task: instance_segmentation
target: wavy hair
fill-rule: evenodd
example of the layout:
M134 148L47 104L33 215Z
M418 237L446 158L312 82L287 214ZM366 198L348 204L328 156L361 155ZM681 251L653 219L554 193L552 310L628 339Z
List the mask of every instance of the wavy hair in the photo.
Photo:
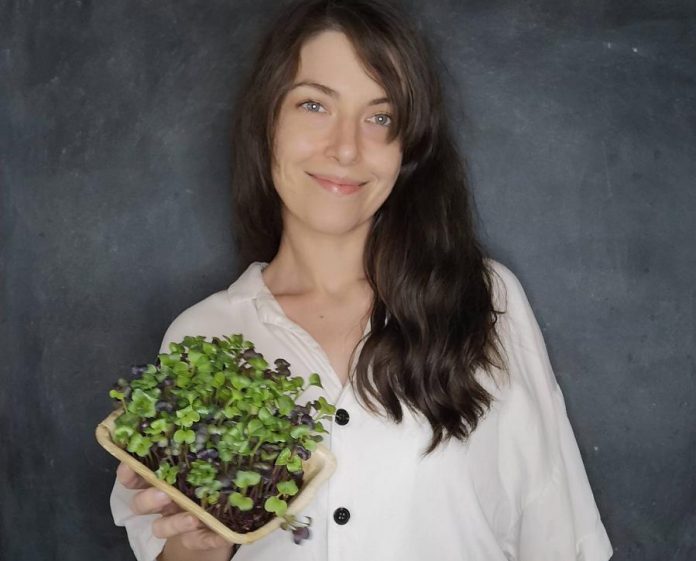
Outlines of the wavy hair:
M308 39L325 30L341 31L348 37L369 75L382 86L394 105L389 141L398 138L402 144L402 167L391 194L374 216L364 253L364 273L372 288L371 332L367 333L352 382L357 395L372 413L384 414L399 424L403 418L402 404L425 417L432 427L433 435L425 456L451 437L465 441L491 404L492 396L475 377L479 368L490 374L501 362L492 292L492 272L475 235L466 170L446 121L441 87L428 44L398 8L382 0L300 0L284 7L262 38L249 78L240 90L235 113L232 167L235 235L240 253L238 265L242 271L253 261L270 262L278 251L282 232L281 201L272 183L271 170L274 131L280 106L298 70L301 47Z

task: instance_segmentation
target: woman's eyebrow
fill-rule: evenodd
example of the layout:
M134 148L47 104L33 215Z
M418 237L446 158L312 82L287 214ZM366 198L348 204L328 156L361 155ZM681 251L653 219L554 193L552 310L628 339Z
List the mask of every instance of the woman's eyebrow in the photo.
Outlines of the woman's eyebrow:
M292 85L290 89L291 90L301 86L306 86L314 88L319 90L325 94L331 97L335 98L339 98L341 96L338 92L327 86L316 82L310 81L301 81ZM382 97L371 100L368 104L369 106L376 105L383 103L390 103L390 99L386 97Z

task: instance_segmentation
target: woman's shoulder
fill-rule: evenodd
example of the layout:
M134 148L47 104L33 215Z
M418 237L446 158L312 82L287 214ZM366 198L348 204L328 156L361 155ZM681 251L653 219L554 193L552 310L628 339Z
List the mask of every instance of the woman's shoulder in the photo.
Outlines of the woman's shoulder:
M262 263L253 263L227 288L215 292L181 311L169 325L162 342L161 349L167 349L169 342L181 340L185 335L196 335L213 336L228 331L234 327L253 320L255 316L255 308L250 305L253 299L262 290L263 286L260 273Z
M525 292L518 278L507 266L492 258L485 258L485 265L490 273L492 298L495 309L500 312L505 312L510 308L518 308L527 302Z
M526 292L518 278L507 266L491 258L487 258L486 263L491 279L491 295L494 308L498 314L498 330L501 337L508 345L521 346L527 349L538 349L543 340L536 318L529 301Z
M494 308L497 313L496 330L511 388L521 390L526 397L535 401L543 401L557 391L557 383L551 367L546 346L542 332L528 299L525 291L517 277L508 267L490 258L487 263L491 276L491 289Z

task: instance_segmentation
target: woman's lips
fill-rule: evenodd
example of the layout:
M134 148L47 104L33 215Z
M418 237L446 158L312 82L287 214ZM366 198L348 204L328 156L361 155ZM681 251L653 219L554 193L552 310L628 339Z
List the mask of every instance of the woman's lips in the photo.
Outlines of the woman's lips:
M331 192L340 194L347 195L357 192L364 184L354 185L348 185L344 184L336 183L327 179L309 174L315 181L325 189Z

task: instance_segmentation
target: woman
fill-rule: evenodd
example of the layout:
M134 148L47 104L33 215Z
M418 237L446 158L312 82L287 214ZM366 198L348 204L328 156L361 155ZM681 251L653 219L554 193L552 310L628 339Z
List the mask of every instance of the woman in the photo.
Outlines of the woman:
M423 42L398 11L383 2L310 0L296 3L282 13L266 37L237 107L234 162L236 224L244 274L226 290L216 293L182 313L166 332L161 350L185 335L215 336L241 332L267 357L288 359L295 373L320 372L326 389L319 391L339 408L326 443L337 457L338 470L303 514L313 519L312 538L298 548L283 531L234 551L231 545L191 520L121 464L111 499L115 522L125 526L138 560L227 560L234 553L235 561L316 560L445 560L607 561L611 552L539 330L522 289L510 270L483 256L473 232L465 176L444 116L439 83Z

